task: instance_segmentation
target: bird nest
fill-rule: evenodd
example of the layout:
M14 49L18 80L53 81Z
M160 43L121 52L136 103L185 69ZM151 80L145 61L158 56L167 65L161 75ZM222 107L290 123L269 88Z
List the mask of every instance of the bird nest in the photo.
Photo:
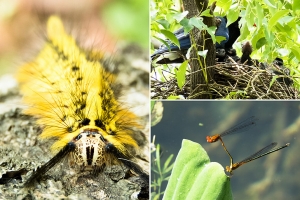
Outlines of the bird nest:
M257 67L244 65L233 63L219 63L219 64L212 66L214 73L212 80L208 85L204 84L199 84L195 91L200 91L200 95L204 94L208 95L211 99L299 99L299 93L293 86L291 78L285 75L277 75L267 70L263 70ZM176 78L173 78L165 82L158 81L153 79L151 81L151 89L152 99L165 99L174 96L180 97L183 99L193 99L199 96L199 92L190 92L190 74L186 76L186 83L181 90L178 86Z

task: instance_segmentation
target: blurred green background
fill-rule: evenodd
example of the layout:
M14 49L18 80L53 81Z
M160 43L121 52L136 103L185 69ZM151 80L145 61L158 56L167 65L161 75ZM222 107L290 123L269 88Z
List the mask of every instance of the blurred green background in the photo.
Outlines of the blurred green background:
M77 1L67 0L64 1L58 0L49 1L45 0L18 0L10 1L0 0L0 75L8 73L14 73L20 65L34 57L39 49L42 45L42 41L45 34L45 22L49 15L53 14L57 14L63 18L64 22L69 23L71 31L82 32L78 35L84 36L83 40L85 40L87 47L95 47L105 51L108 55L117 52L119 44L134 43L142 47L145 51L149 51L149 1L119 0L75 0ZM81 29L80 31L75 29Z

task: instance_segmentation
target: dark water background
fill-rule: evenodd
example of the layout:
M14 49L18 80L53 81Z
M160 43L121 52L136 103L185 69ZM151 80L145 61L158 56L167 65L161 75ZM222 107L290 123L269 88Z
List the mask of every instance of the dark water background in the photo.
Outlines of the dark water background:
M239 122L252 116L258 118L257 124L245 133L235 134L224 137L223 140L236 163L258 151L272 142L277 142L279 146L290 143L289 147L246 164L235 170L231 182L232 191L234 199L300 199L300 173L299 169L300 159L300 146L298 138L300 131L300 114L299 116L300 103L295 101L186 101L182 102L174 101L163 101L164 111L162 121L155 126L151 128L151 136L156 135L156 143L161 145L163 153L162 159L163 161L171 154L177 154L181 146L182 139L188 139L201 144L207 152L212 162L218 162L225 168L229 163L229 158L223 149L221 143L217 142L212 144L206 142L206 136L222 132L235 125ZM199 126L200 122L204 126Z

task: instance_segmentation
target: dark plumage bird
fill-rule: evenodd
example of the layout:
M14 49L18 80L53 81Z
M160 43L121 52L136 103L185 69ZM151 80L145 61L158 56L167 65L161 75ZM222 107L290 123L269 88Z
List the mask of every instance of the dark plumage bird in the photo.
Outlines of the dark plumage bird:
M216 31L215 36L221 36L225 37L225 40L222 40L220 44L217 41L216 44L216 49L221 49L219 48L224 49L225 47L225 45L229 39L229 31L227 27L226 28L227 19L223 17L219 17L217 18L221 20L221 22L218 27Z
M225 48L227 53L232 49L232 46L240 35L240 31L239 22L241 18L242 17L238 17L238 19L234 22L228 26L229 35L229 39L228 40L225 44ZM225 19L227 20L226 16Z
M179 63L183 62L184 59L183 59L187 52L187 51L191 46L190 36L189 34L185 35L184 33L184 29L182 28L173 33L178 39L180 44L180 48L168 40L167 43L169 44L170 50L169 50L167 46L163 45L158 49L151 56L152 60L163 54L163 58L156 62L158 64ZM229 30L226 26L227 21L226 18L222 17L216 17L221 21L220 23L215 34L217 36L221 36L225 37L225 40L221 41L221 43L216 43L216 48L219 49L219 48L224 49L226 44L230 39L230 35Z
M262 63L260 64L260 68L265 70L269 72L271 75L276 76L274 75L281 76L287 76L285 77L279 77L275 79L278 81L278 82L286 84L288 86L292 84L293 82L292 78L288 77L290 76L290 70L286 67L285 67L282 59L280 58L275 58L275 59L270 66L270 64Z
M253 63L252 60L250 56L252 52L252 48L251 44L247 41L242 47L242 54L240 62L241 64L245 64L250 66L254 64Z

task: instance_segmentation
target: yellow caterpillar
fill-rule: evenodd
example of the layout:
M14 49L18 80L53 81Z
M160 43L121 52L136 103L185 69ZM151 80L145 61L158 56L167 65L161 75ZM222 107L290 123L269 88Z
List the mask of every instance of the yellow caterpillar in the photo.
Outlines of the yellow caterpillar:
M44 139L55 138L55 141L50 150L56 155L43 166L35 171L26 183L26 185L30 185L37 179L67 155L72 166L78 167L82 170L92 170L97 169L114 164L123 164L131 169L138 174L148 178L148 176L140 167L129 159L134 158L134 153L139 147L135 138L135 128L140 128L137 117L127 109L117 100L116 93L118 87L114 82L115 76L107 70L109 66L104 60L104 56L100 53L92 51L87 51L79 47L74 39L70 35L66 34L63 24L59 17L55 16L51 16L48 20L47 27L47 37L46 44L35 59L21 68L17 76L21 86L21 91L24 96L24 101L28 106L24 113L37 117L37 123L44 129L39 138Z

